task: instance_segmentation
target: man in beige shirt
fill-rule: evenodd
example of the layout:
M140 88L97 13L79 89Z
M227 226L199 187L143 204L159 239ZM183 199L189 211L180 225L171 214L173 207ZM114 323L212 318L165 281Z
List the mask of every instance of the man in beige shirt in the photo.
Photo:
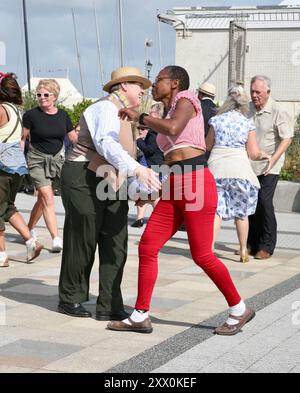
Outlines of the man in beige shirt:
M259 193L256 213L249 217L249 229L248 244L253 255L258 259L265 259L270 258L274 251L276 245L277 233L277 225L273 203L273 199L279 176L280 171L284 163L285 157L285 153L291 142L294 132L291 119L284 109L270 97L271 87L271 82L269 78L258 74L251 79L251 100L250 109L256 126L257 140L260 148L271 156L269 160L263 161L251 161L252 167L257 176L261 186Z

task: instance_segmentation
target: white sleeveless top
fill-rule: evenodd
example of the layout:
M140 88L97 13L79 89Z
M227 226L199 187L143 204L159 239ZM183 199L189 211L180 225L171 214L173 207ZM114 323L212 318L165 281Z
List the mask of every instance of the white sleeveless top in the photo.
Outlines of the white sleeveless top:
M2 103L1 106L4 107L7 112L9 116L9 121L4 126L0 127L0 143L4 140L10 135L14 128L18 120L17 113L16 115L15 111L9 106L12 105L19 114L21 118L21 116L19 110L15 105L11 104L7 105L8 104ZM20 121L18 125L18 126L14 133L6 142L7 143L12 143L19 142L21 139L22 129L22 125Z

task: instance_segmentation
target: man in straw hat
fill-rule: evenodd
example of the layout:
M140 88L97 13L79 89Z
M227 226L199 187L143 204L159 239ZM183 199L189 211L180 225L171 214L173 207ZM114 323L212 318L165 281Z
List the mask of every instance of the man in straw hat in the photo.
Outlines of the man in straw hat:
M81 303L89 299L89 282L97 245L99 250L100 267L99 272L99 294L96 307L96 320L123 320L126 316L120 287L127 254L127 233L128 199L120 196L120 173L130 177L136 177L140 183L157 191L160 187L157 175L150 169L142 166L134 160L135 148L130 121L119 120L118 112L123 107L138 107L145 90L151 86L151 82L143 77L139 69L131 67L122 67L112 72L111 79L102 89L110 94L93 104L84 111L80 120L80 131L77 144L72 150L65 163L62 173L62 198L65 209L64 240L59 288L59 312L76 317L91 317L91 313L84 308ZM116 190L112 198L104 190ZM113 183L109 185L108 178L112 179Z

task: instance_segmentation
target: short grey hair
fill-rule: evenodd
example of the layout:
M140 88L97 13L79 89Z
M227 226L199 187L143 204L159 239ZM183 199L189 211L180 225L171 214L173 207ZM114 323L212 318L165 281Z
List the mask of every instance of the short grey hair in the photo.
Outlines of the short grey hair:
M256 76L252 77L251 81L251 85L257 80L264 81L266 84L269 90L270 88L271 90L271 79L264 75L254 75Z

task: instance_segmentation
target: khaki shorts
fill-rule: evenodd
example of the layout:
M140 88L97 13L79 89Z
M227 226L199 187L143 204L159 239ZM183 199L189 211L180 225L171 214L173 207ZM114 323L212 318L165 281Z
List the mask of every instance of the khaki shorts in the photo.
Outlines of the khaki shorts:
M59 185L61 174L62 166L64 162L64 156L63 149L58 153L54 156L45 154L31 148L27 155L27 162L31 178L36 189L47 186L51 186L55 188Z

